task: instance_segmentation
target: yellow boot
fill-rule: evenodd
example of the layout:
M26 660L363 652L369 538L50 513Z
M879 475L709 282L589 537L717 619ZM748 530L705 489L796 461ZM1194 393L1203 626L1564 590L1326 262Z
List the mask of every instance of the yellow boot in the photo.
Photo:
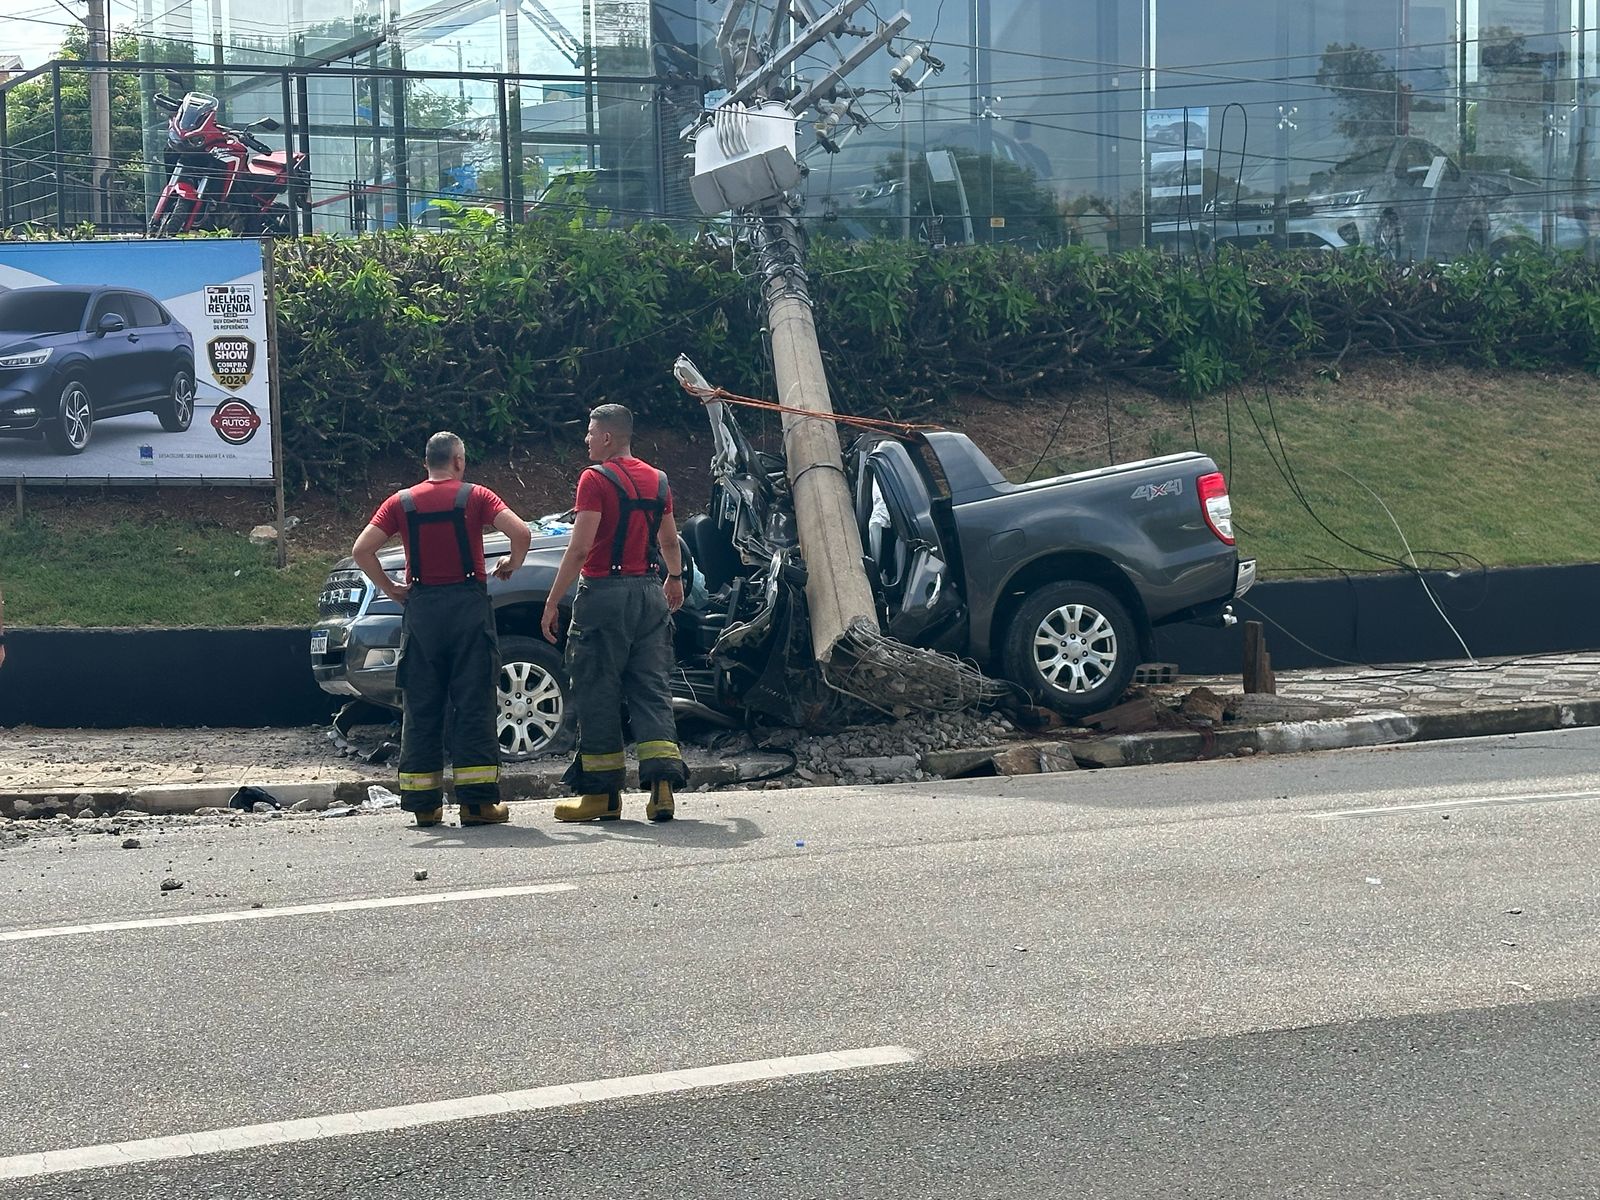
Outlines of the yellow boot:
M484 804L463 804L460 809L460 823L462 827L505 823L509 821L510 815L508 806L502 802Z
M673 789L670 781L662 779L654 781L650 784L649 797L646 810L647 819L654 822L670 822L675 816L675 806Z
M415 811L415 828L427 828L440 825L443 820L443 806L431 809Z
M608 793L592 793L560 800L555 807L554 815L558 821L569 822L607 821L621 819L621 799L620 792L613 791Z

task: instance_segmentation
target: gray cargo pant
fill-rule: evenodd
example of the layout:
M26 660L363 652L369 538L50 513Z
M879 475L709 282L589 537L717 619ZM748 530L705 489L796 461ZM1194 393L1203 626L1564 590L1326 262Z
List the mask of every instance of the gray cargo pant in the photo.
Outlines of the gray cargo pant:
M624 748L622 708L626 703L635 740L641 785L664 779L678 787L687 784L687 772L677 743L669 680L674 660L671 615L658 575L582 579L575 601L567 635L566 662L578 725L579 751L563 779L576 795L620 792L624 782Z

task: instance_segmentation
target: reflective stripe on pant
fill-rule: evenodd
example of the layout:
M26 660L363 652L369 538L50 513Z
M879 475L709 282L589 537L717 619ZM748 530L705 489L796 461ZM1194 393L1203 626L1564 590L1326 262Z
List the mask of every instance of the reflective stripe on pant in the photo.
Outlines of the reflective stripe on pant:
M413 587L404 610L401 657L396 680L402 691L403 717L399 777L403 809L423 812L440 806L443 796L446 725L449 733L449 760L454 764L452 792L457 803L476 805L499 800L499 747L496 734L496 683L498 660L492 610L483 584Z
M648 576L583 580L574 601L567 645L567 663L579 733L579 750L564 779L577 795L621 790L624 780L622 705L626 703L639 754L641 783L664 778L681 787L688 779L678 748L669 681L673 660L671 615L658 577Z

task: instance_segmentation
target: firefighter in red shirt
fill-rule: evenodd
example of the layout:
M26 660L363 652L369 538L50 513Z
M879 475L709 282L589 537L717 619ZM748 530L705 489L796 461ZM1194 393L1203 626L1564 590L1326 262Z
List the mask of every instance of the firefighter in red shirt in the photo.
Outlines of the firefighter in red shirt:
M639 761L639 781L650 792L645 814L652 821L669 821L674 815L673 789L687 784L687 772L677 744L669 680L673 662L672 614L684 600L680 547L666 475L631 454L632 413L620 404L604 404L591 411L586 441L592 465L584 470L577 486L574 527L543 613L542 628L548 641L556 642L560 599L581 575L568 629L566 659L578 724L579 750L564 780L577 796L557 804L554 816L563 821L618 820L625 769L621 706L626 702Z
M443 818L445 712L451 709L450 744L454 796L463 826L506 822L510 812L499 799L499 749L496 724L497 643L492 607L488 598L482 532L489 524L510 538L510 553L498 563L493 574L505 580L521 565L531 542L531 530L491 489L463 482L467 456L460 437L441 431L430 438L424 451L428 480L393 495L380 506L353 546L352 558L375 586L404 607L398 679L403 701L402 747L398 767L402 809L415 814L418 828L439 825ZM380 568L377 551L398 533L406 551L405 582L397 583Z

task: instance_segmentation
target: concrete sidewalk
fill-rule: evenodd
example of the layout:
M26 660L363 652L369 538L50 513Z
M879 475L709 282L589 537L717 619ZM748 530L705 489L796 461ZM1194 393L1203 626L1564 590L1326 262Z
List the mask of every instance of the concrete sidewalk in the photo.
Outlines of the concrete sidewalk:
M1474 663L1454 662L1395 667L1306 670L1280 673L1277 695L1242 702L1243 719L1219 725L1104 736L1069 728L988 746L921 756L922 777L988 771L994 751L1039 749L1041 770L1183 761L1231 755L1293 752L1511 733L1600 724L1600 651ZM169 729L67 730L9 729L0 750L0 816L11 817L128 809L174 814L227 805L238 788L262 788L284 806L303 801L312 808L361 803L372 784L393 788L394 769L340 756L325 729ZM691 755L697 783L734 787L786 765L782 756L749 752L735 756ZM503 780L509 799L536 799L558 794L564 759L508 767ZM1172 703L1199 685L1226 697L1240 693L1239 677L1186 677L1150 691L1157 699Z

